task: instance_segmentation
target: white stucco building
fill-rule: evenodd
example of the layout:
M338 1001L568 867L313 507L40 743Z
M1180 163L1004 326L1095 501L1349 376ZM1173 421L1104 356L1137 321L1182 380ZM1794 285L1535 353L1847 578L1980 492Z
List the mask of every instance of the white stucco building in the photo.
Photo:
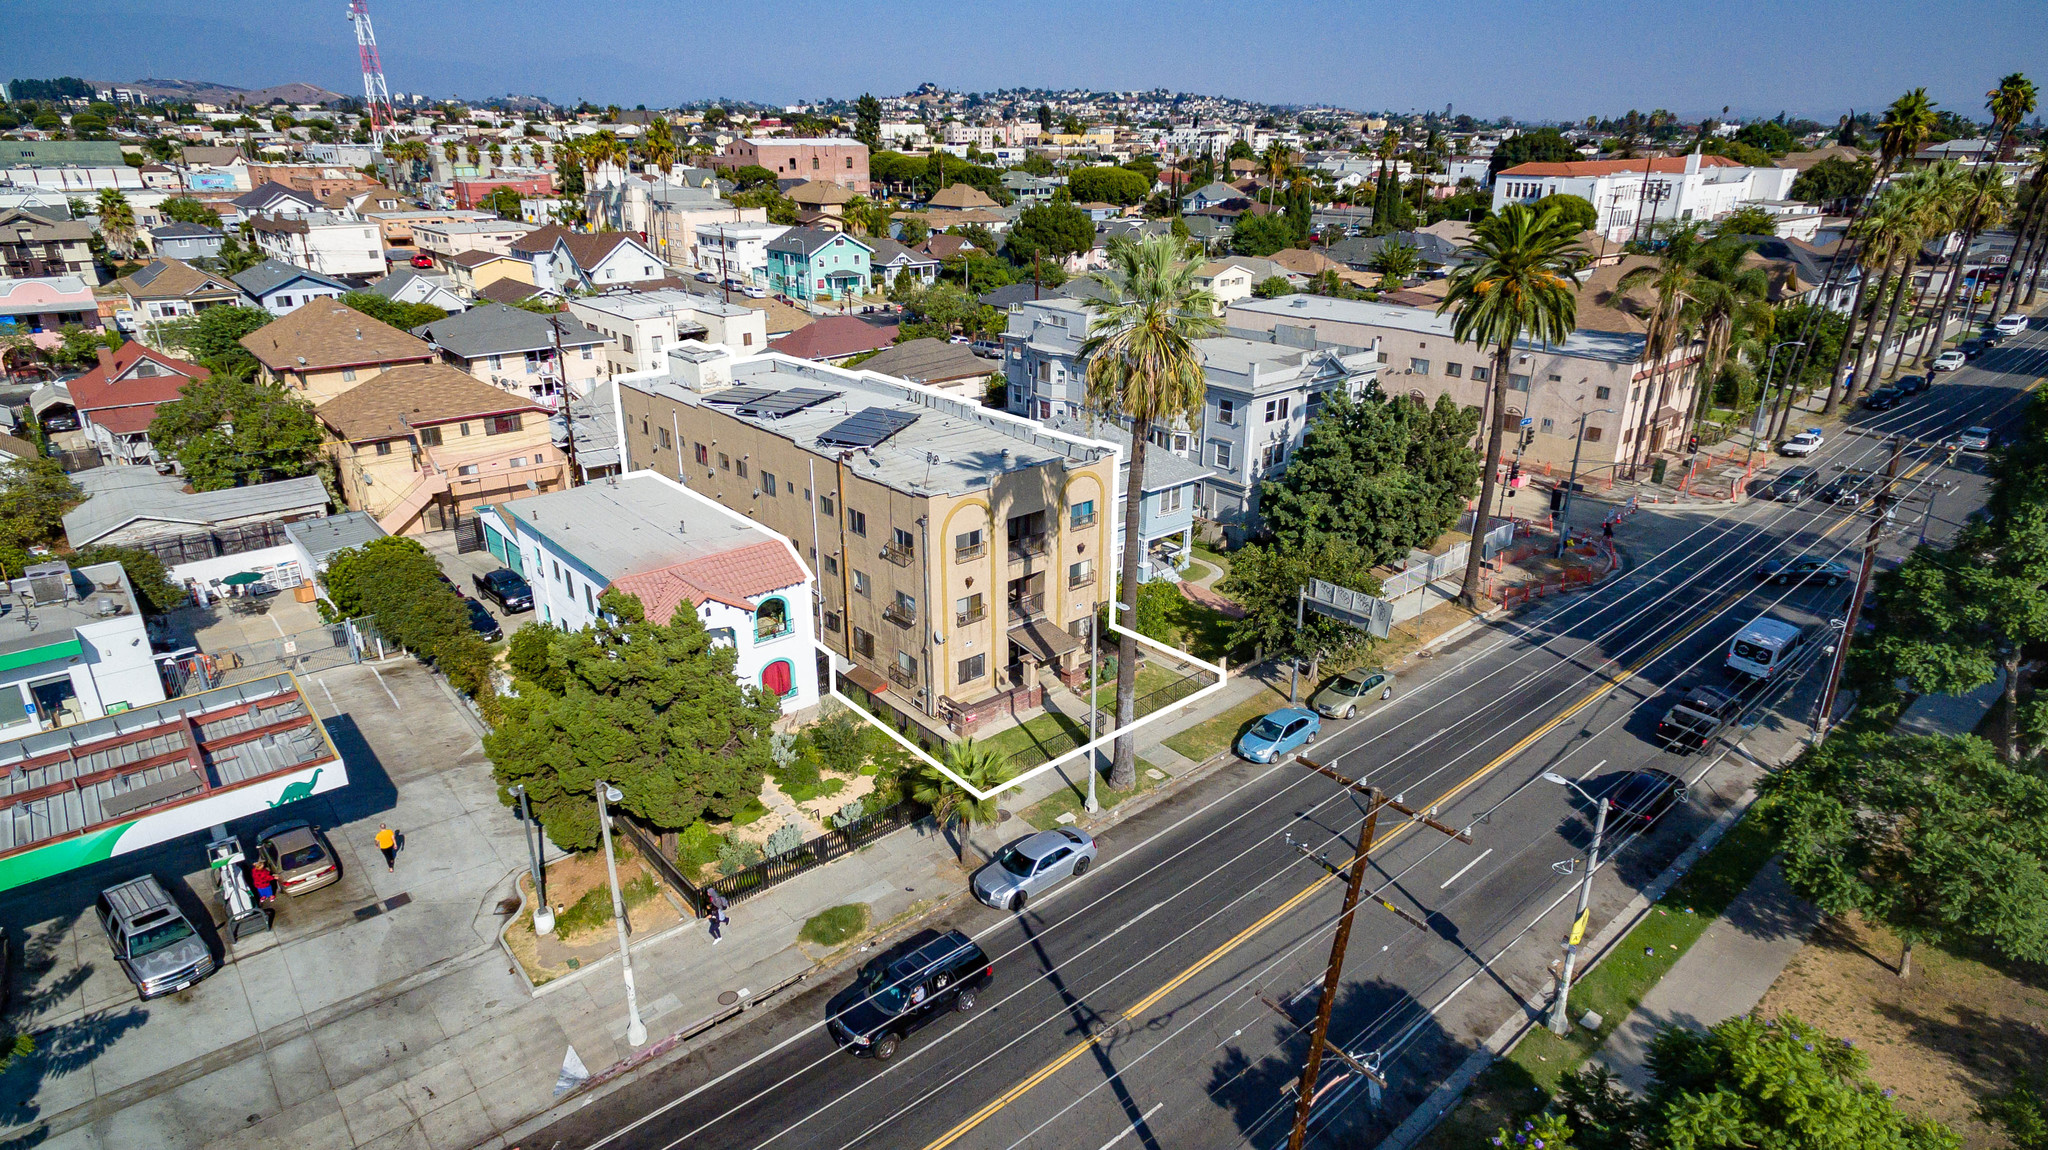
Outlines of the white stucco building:
M1734 212L1744 201L1787 200L1798 171L1785 167L1748 168L1727 157L1695 154L1680 157L1528 163L1505 169L1496 176L1493 187L1493 210L1497 212L1510 202L1531 203L1553 194L1577 195L1592 204L1600 216L1595 229L1612 242L1626 242L1647 225L1668 221L1711 221Z
M755 354L768 348L767 313L713 297L672 289L644 291L618 291L596 296L571 296L568 301L572 316L608 339L602 350L607 375L667 368L667 353L684 341L693 340L728 347L737 357Z
M382 275L386 270L383 243L377 223L327 212L312 212L301 216L259 217L250 222L254 238L267 257L329 277Z
M761 286L766 284L767 244L791 229L786 225L750 223L707 223L698 225L695 230L696 266L712 275L712 282L722 284L729 281L739 285Z

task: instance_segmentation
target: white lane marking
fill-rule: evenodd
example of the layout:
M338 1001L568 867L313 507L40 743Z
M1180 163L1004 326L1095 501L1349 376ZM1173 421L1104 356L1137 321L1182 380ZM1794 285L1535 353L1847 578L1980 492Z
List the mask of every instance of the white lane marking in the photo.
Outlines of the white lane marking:
M397 699L374 666L369 668L387 695L395 709L403 711Z
M1490 848L1471 860L1441 884L1439 890L1447 889L1453 883L1493 852L1495 848Z
M1577 781L1583 782L1607 764L1608 759L1602 759L1577 778Z
M1142 1114L1138 1120L1103 1144L1100 1150L1109 1150L1136 1130L1139 1126L1147 1121L1163 1107L1165 1103L1159 1102Z

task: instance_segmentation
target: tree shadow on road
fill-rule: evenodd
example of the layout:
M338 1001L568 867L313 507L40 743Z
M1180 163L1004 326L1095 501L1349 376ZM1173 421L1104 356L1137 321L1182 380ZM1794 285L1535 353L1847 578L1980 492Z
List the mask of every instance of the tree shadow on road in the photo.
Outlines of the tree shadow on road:
M51 1136L48 1128L38 1124L44 1117L39 1097L48 1081L83 1071L122 1036L144 1024L150 1012L138 1003L100 1010L51 1027L33 1029L33 1019L54 1010L83 987L96 970L91 963L82 963L45 982L37 981L57 968L62 948L82 915L82 911L39 924L27 934L9 979L17 989L9 998L4 1033L10 1038L26 1025L36 1047L31 1054L14 1059L0 1075L0 1119L6 1126L0 1133L0 1150L21 1150L41 1144Z

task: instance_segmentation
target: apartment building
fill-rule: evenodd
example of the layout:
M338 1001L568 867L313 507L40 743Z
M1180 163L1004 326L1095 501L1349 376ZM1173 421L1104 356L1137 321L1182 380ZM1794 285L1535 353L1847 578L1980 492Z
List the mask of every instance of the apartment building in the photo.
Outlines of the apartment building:
M58 211L46 214L20 207L0 209L0 273L11 278L31 278L68 275L80 277L89 286L96 286L105 281L90 247L94 229L88 221L62 218Z
M1659 223L1671 221L1711 221L1734 212L1742 202L1787 200L1798 171L1779 167L1749 168L1727 157L1693 154L1679 157L1527 163L1500 171L1493 186L1493 210L1497 212L1510 202L1531 203L1551 194L1571 194L1586 199L1598 213L1597 231L1610 242L1623 242Z
M600 350L605 375L663 369L667 364L667 352L690 340L729 347L738 355L752 354L769 346L766 312L674 288L645 291L617 291L598 296L569 297L569 314L606 338Z
M533 225L493 217L485 219L458 219L414 222L410 227L415 246L444 266L453 257L465 252L480 251L510 256L514 243L538 230Z
M717 168L731 169L757 165L775 173L778 178L829 181L863 194L869 191L869 151L865 145L854 139L825 137L821 138L744 138L729 142L721 154L710 157L709 163Z
M1331 390L1362 396L1372 389L1381 371L1371 352L1353 347L1303 346L1229 334L1196 341L1204 363L1207 395L1199 425L1155 429L1150 461L1168 453L1192 468L1191 515L1216 520L1235 538L1256 529L1258 484L1284 467ZM1008 386L1008 411L1054 425L1090 419L1085 396L1085 360L1081 352L1091 314L1084 300L1049 299L1021 303L1011 310L1004 338L1004 370ZM1147 547L1170 534L1170 526L1146 532ZM1147 499L1157 496L1148 473Z
M616 377L626 468L656 470L798 542L819 577L819 640L832 654L842 682L932 733L970 731L1010 703L1035 704L1043 674L1079 681L1089 618L1110 595L1116 474L1112 447L1057 432L889 377L792 359L773 352L737 359L729 348L687 343L671 352L666 372Z
M249 222L255 241L268 258L332 277L380 275L386 271L380 228L373 222L322 211L290 216L259 216Z
M713 222L698 225L695 230L695 261L700 271L709 274L713 283L741 286L765 286L767 282L767 245L790 230L789 226L762 222L736 223Z

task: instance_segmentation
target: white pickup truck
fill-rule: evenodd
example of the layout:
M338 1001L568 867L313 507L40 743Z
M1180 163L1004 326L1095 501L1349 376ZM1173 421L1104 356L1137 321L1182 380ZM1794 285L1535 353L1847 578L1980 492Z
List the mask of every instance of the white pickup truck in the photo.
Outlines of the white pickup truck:
M1823 432L1817 428L1809 428L1781 442L1777 449L1780 455L1791 457L1804 457L1810 455L1824 443Z

